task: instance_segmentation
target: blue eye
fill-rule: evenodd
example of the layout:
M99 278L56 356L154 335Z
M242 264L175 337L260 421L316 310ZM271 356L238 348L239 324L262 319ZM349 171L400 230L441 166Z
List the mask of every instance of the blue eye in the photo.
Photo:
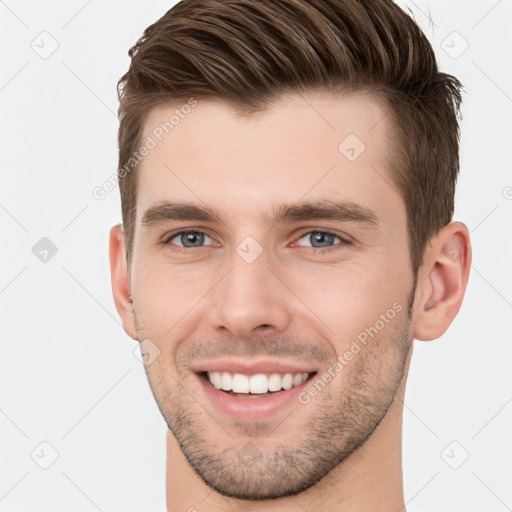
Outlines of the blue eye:
M314 230L302 234L296 245L306 248L305 249L314 253L323 253L336 248L350 245L353 242L327 230ZM164 242L164 243L175 247L175 251L181 251L213 245L215 241L204 232L191 229L189 230L181 230L170 234ZM300 243L303 239L304 243Z
M180 247L189 248L200 247L204 245L206 240L212 241L211 237L200 231L180 231L175 233L168 239L166 243L171 243ZM177 239L177 242L171 242L175 239Z
M310 247L319 249L332 247L337 244L335 240L336 238L340 242L345 243L349 243L337 235L329 231L311 231L304 234L299 240L306 239L309 243L309 245L305 245L305 247Z

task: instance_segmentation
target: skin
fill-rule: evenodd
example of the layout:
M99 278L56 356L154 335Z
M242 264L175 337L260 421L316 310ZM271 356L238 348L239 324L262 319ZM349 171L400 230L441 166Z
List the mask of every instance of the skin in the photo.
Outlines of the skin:
M160 354L145 369L158 406L167 424L167 510L303 511L320 507L325 511L405 511L402 480L401 445L403 401L413 339L429 340L441 337L459 311L467 282L472 255L467 227L452 221L430 240L415 284L408 247L406 211L403 200L393 186L391 128L384 109L370 96L359 93L336 96L321 91L283 96L265 111L251 117L239 117L224 102L202 100L142 162L138 177L137 218L131 269L126 269L123 228L114 225L109 236L113 295L127 335L142 342L149 339ZM395 307L396 312L369 342L361 348L308 404L295 401L267 418L250 417L237 421L218 410L205 394L195 370L199 360L211 358L274 359L313 366L320 377L344 355L358 335ZM312 219L273 223L267 218L276 205L317 201L356 203L375 213L375 224L352 220ZM163 201L191 203L216 210L220 221L166 220L143 226L144 212ZM337 148L348 134L356 134L367 148L351 162ZM144 139L174 112L176 104L153 109L146 120ZM249 236L255 239L262 253L250 264L237 253L237 246ZM182 237L170 235L186 227L208 234L200 244L184 250ZM327 230L336 234L313 252L311 232ZM242 459L248 446L258 457Z

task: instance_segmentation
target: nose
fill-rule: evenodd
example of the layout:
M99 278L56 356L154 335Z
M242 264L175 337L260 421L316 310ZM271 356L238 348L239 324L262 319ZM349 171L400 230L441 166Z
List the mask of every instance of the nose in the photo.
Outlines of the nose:
M214 289L211 313L214 328L221 330L229 330L234 337L245 338L259 330L273 330L277 332L284 332L290 324L291 316L292 297L286 288L269 268L269 262L264 253L254 261L250 263L245 261L235 252L230 260L229 270Z

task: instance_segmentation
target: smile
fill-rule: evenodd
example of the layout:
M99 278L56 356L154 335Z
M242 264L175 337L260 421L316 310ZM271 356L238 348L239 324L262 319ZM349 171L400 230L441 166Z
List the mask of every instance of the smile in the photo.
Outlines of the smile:
M275 371L267 373L261 371L257 373L224 370L220 368L213 371L203 371L196 374L206 399L213 408L212 412L216 417L218 413L240 421L247 421L252 422L274 417L285 416L294 408L301 405L298 399L299 393L306 387L318 372L279 372Z
M309 378L311 374L307 372L295 373L268 373L270 374L260 373L249 375L238 373L233 373L226 371L213 371L211 372L206 372L206 378L215 388L229 393L233 395L243 395L247 397L250 395L256 395L263 396L273 392L278 392L284 390L289 390L300 385Z

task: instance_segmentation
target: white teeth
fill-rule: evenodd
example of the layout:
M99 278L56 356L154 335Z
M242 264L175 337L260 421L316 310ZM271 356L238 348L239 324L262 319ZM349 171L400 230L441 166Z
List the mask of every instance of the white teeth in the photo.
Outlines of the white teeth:
M285 374L282 380L282 387L286 390L288 390L292 388L293 384L293 375L288 373L286 374Z
M257 394L262 394L268 392L268 380L265 374L258 374L251 376L249 383L249 389L250 393Z
M233 377L232 391L236 393L249 393L249 379L246 375L240 374L234 374Z
M268 390L273 392L282 390L282 383L281 376L275 373L270 375L268 379Z
M212 372L210 375L210 381L216 389L221 389L222 385L222 377L220 373L218 372Z
M227 391L231 390L232 388L232 383L233 379L231 374L227 372L222 372L222 385L221 389Z
M303 381L303 375L301 374L297 374L293 376L293 386L297 386L301 384Z
M282 389L288 390L303 383L309 376L308 372L293 374L289 373L283 374L276 373L268 374L261 373L250 376L238 373L232 374L226 371L221 372L217 371L207 372L208 379L216 389L221 389L225 391L232 391L236 393L250 394L262 394L279 391Z

